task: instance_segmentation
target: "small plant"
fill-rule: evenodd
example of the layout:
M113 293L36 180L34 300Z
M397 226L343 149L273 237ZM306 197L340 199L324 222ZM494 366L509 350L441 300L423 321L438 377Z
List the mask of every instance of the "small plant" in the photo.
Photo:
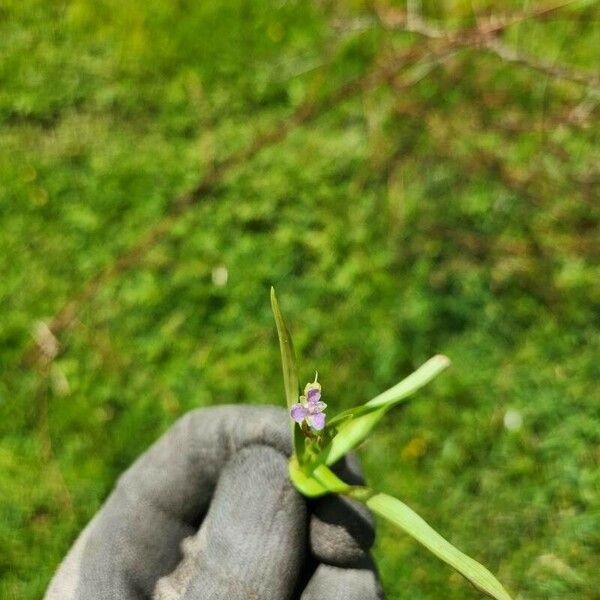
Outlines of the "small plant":
M386 519L407 533L464 576L479 590L490 597L499 600L511 600L510 596L498 580L483 566L454 547L403 502L387 494L378 492L366 486L350 486L336 476L330 467L367 438L375 426L389 410L405 400L449 366L450 360L442 355L435 355L409 376L391 388L362 405L342 412L328 419L324 412L327 406L321 399L321 386L316 379L306 385L303 394L299 396L299 382L293 345L278 304L275 292L271 287L271 302L278 332L282 361L284 384L292 431L293 453L289 462L289 472L291 480L298 491L308 497L316 497L331 493L338 493L362 502L374 513Z

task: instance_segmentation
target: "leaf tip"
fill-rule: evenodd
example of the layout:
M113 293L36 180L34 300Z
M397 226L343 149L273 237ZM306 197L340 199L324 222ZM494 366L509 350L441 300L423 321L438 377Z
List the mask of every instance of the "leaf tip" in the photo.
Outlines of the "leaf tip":
M276 321L277 321L281 313L280 310L275 290L274 286L271 286L270 291L270 296L272 312L274 313Z
M447 356L440 354L436 354L433 358L439 365L440 367L445 368L449 367L451 364L451 360Z

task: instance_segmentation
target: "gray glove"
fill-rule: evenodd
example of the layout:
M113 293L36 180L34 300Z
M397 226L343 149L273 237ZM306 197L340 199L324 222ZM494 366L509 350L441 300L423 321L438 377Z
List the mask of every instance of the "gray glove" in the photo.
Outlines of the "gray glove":
M292 487L287 474L287 457L290 452L289 420L284 410L271 407L224 406L196 410L184 416L122 475L110 497L80 535L56 573L46 593L45 600L217 600L258 600L315 599L374 600L384 598L368 551L374 540L373 520L363 506L335 495L308 502ZM339 475L350 483L362 483L357 465L347 460L336 468Z

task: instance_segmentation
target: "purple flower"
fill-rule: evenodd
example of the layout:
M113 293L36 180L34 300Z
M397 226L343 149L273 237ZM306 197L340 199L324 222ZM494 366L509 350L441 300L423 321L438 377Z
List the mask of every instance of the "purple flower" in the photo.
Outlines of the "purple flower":
M301 424L305 422L313 429L319 431L325 427L326 416L323 411L328 406L320 400L321 396L321 385L317 382L315 377L315 382L305 385L304 395L299 398L300 402L293 405L290 412L291 417L296 423Z

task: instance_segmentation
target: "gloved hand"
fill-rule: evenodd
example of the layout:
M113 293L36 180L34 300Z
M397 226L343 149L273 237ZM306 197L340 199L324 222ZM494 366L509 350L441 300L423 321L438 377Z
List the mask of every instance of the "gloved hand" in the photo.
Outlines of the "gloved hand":
M291 452L289 420L285 410L272 407L223 406L196 410L184 416L121 476L112 494L79 537L58 570L46 593L45 600L277 600L296 598L303 600L375 600L383 597L368 551L374 539L373 523L364 506L334 495L307 502L291 485L287 471L287 457ZM336 468L339 475L350 483L362 483L357 467L348 460Z

